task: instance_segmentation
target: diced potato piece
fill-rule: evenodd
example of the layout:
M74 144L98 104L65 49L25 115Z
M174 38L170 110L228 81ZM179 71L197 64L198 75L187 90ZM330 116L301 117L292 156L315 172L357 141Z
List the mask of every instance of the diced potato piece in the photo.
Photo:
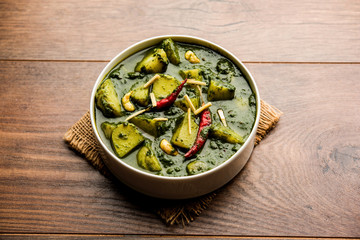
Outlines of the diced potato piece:
M242 136L241 136L233 130L231 128L223 126L221 123L215 123L211 125L209 134L212 138L219 139L226 142L234 144L239 143L239 144L243 144L244 142L244 140Z
M186 170L189 175L193 175L198 174L207 170L208 170L208 167L206 163L202 161L198 160L196 160L187 164L186 169Z
M180 82L175 78L169 75L160 75L160 78L153 83L153 86L152 91L154 94L157 100L159 100L165 98L173 92L180 84Z
M164 49L166 53L168 58L172 64L177 65L180 63L180 57L176 43L170 38L163 40L162 44L161 45L163 49Z
M162 73L166 71L168 63L168 59L166 54L164 50L160 48L155 48L144 57L141 61L136 64L135 70L136 72L149 73Z
M121 106L114 86L111 80L112 79L106 79L100 86L97 90L95 97L96 106L100 109L105 116L110 117L115 117L120 116L122 115L121 110Z
M156 156L152 148L152 142L148 139L146 139L144 145L139 151L137 154L137 162L139 166L145 169L150 171L155 172L161 171L162 168L159 161Z
M186 112L189 107L190 109L189 103L185 100L187 99L183 98L180 100L175 101L174 105L177 107L181 108L182 110ZM192 97L194 98L190 98L190 99L193 104L195 108L195 109L199 108L200 98L198 97Z
M147 133L153 136L157 137L164 133L166 124L165 121L159 121L150 117L146 115L140 115L135 117L134 117L129 120L132 123Z
M117 126L117 124L108 122L104 122L101 124L101 128L104 134L107 139L111 139L110 138L112 134L112 132Z
M150 101L149 96L149 88L144 88L143 86L145 82L146 81L140 81L132 86L131 89L133 91L131 95L131 100L135 103L141 106L145 106L149 105Z
M136 126L130 123L120 123L113 131L111 137L111 144L113 149L117 156L121 158L127 155L128 154L144 141L145 139L136 127Z
M202 76L201 74L202 70L200 69L192 69L190 70L180 70L179 73L182 78L185 79L185 78L192 79L199 81L202 81Z
M197 135L198 129L199 128L195 121L194 117L192 115L190 120L191 128L191 133L189 133L188 125L189 123L188 119L188 115L186 112L181 122L176 128L171 140L171 143L181 148L188 149L190 149L194 143L195 140Z
M229 83L224 82L219 80L211 80L210 83L208 90L208 96L207 94L208 101L225 100L230 100L234 98L235 94L235 87Z

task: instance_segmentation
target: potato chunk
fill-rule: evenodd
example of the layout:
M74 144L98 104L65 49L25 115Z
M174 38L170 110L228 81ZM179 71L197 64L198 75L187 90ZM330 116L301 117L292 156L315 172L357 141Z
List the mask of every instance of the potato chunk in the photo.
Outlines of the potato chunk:
M153 92L156 98L156 100L159 100L165 98L169 95L180 85L180 81L178 81L175 77L168 75L160 75L160 78L156 80L153 84L152 92Z
M149 88L143 88L145 81L141 81L139 82L134 84L131 88L132 92L131 96L131 100L135 103L141 106L146 106L150 103L149 92Z
M129 120L132 123L147 133L153 136L157 137L164 133L166 125L166 122L164 121L159 121L150 117L146 115L141 115L134 117Z
M210 83L208 90L208 96L207 94L208 101L225 100L230 100L234 98L236 89L234 86L229 83L217 80L211 80Z
M135 68L135 72L150 73L162 73L166 71L168 63L168 59L166 53L163 49L157 48L155 48L149 53L138 63L137 64Z
M136 126L130 123L121 123L112 131L111 140L111 144L113 149L117 156L121 158L127 155L145 140L143 136L136 127Z
M97 90L95 97L96 106L101 110L104 115L105 116L110 117L114 117L121 116L121 107L119 99L114 86L111 80L112 79L106 79L100 86Z
M162 44L161 45L162 47L165 51L168 57L168 58L172 64L177 65L180 63L180 57L176 43L170 38L163 40Z
M159 161L156 156L152 148L152 142L148 139L146 139L144 145L139 151L137 154L137 162L139 166L145 169L153 172L157 172L162 170L162 168Z
M186 170L189 175L193 175L198 174L202 172L204 172L209 169L208 168L207 164L205 162L198 160L196 160L191 162L186 166Z
M190 119L191 129L191 133L189 133L188 123L189 125L188 117L188 113L186 113L183 118L181 122L177 127L172 137L171 142L173 144L181 148L188 149L190 149L194 143L195 140L197 135L198 129L198 125L197 125L193 116L192 115Z
M228 127L226 127L219 123L214 123L210 128L210 133L209 131L210 136L216 139L219 139L226 142L234 144L238 143L243 145L244 141L243 137L230 128Z

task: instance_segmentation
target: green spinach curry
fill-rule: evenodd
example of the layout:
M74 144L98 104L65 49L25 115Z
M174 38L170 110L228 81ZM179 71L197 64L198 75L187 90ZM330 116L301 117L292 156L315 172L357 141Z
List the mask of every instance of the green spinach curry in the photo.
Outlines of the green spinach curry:
M197 174L216 167L231 157L241 146L250 134L255 120L256 108L255 96L246 80L239 69L228 59L216 52L206 47L173 41L170 37L155 46L136 53L118 64L108 73L98 88L95 97L96 108L95 113L97 128L104 143L124 162L134 167L150 173L165 176L184 176Z

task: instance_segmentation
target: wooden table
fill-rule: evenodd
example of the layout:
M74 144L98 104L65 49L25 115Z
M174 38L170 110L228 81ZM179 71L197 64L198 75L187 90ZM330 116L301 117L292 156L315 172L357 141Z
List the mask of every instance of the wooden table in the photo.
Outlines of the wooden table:
M56 1L34 0L0 0L0 239L78 239L117 238L132 239L137 237L170 239L174 236L200 239L213 237L244 238L309 238L326 237L345 238L360 237L360 0L277 1L256 0L224 1L170 1L62 0ZM63 135L89 108L90 93L97 76L110 59L125 48L142 39L163 34L185 34L206 38L230 50L244 62L256 79L262 98L284 112L278 126L262 141L241 173L219 192L209 208L188 226L165 226L155 214L144 207L138 195L126 187L103 176L64 143Z

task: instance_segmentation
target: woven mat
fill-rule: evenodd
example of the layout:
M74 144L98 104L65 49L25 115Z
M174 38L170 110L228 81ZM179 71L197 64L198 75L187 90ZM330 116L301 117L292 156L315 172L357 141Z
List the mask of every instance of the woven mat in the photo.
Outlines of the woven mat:
M112 179L115 179L105 165L102 159L100 147L99 147L91 126L90 116L89 111L67 131L64 137L65 142L69 144L70 148L82 154L87 161L104 175ZM169 200L162 202L162 207L156 207L155 211L158 216L168 225L180 224L184 225L194 221L195 217L200 215L202 211L209 207L210 203L216 195L216 191L194 199L174 201ZM261 113L259 125L255 141L255 146L274 128L283 112L261 100Z

